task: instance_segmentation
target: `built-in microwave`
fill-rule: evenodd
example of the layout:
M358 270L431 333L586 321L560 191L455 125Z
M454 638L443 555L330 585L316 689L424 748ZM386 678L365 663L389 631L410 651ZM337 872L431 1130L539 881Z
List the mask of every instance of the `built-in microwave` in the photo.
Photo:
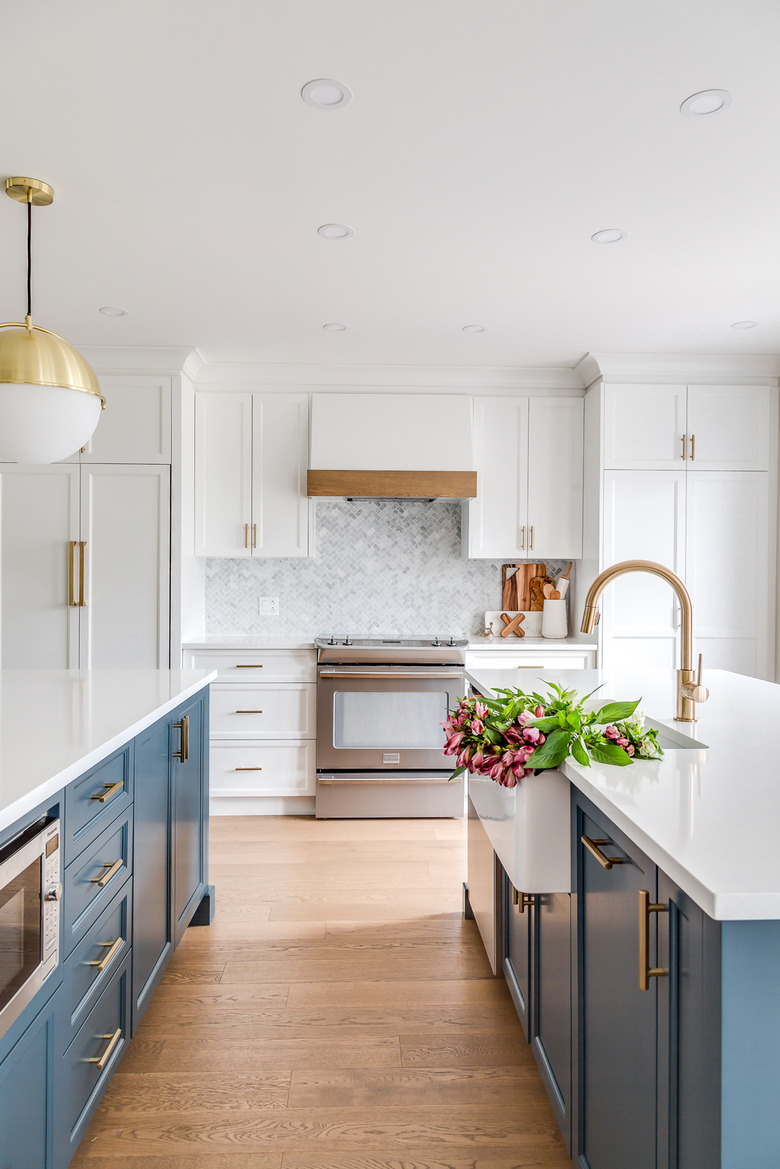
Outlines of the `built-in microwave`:
M0 1036L7 1030L58 966L59 958L59 904L62 893L60 847L60 820L43 817L0 847Z

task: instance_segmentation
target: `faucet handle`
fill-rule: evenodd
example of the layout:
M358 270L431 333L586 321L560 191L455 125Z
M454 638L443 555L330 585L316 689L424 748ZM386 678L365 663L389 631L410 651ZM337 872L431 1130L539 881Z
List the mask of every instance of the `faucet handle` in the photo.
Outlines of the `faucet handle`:
M702 655L699 653L698 668L698 676L696 682L689 682L682 685L681 690L682 695L696 703L701 703L706 701L709 696L709 690L702 683Z

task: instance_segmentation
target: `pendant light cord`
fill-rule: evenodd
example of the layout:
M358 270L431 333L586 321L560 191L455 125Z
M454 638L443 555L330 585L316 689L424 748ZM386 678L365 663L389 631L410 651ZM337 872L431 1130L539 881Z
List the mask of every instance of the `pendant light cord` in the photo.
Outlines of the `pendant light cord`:
M27 205L28 216L27 245L27 316L31 318L31 236L32 214L32 203L29 199Z

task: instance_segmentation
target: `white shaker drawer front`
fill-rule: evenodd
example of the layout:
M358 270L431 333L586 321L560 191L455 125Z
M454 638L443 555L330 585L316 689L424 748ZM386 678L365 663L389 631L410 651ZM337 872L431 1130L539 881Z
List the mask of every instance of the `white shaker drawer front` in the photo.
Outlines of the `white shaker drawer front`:
M466 659L466 667L473 670L488 669L548 670L582 668L595 668L595 649L591 650L575 650L552 652L538 651L529 651L513 653L509 650L498 650L492 653L483 651L467 652Z
M190 667L197 669L217 669L219 682L243 683L272 682L316 682L316 655L314 650L268 650L228 649L214 649L187 651Z
M211 685L210 734L212 739L278 739L291 738L314 739L316 723L315 686L310 683L280 684L272 687L260 686L229 686Z
M315 793L315 743L310 741L295 742L264 742L253 745L220 743L210 745L210 793L212 797L247 796L307 796Z

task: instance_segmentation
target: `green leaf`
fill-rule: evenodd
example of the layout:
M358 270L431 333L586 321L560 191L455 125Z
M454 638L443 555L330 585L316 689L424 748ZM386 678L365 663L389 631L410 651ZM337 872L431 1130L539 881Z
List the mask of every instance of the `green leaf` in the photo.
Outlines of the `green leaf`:
M595 743L588 746L593 759L597 762L620 766L625 766L631 764L632 760L630 756L620 747L612 743L607 743L601 744Z
M584 767L590 767L590 759L581 738L577 738L572 741L571 750L572 754L577 762Z
M631 702L619 702L608 704L601 708L597 713L594 721L598 724L610 724L630 717L639 704L642 699Z
M541 746L535 749L529 763L532 768L555 768L568 756L571 737L570 732L557 728L549 735Z
M448 782L455 779L459 776L466 770L466 766L460 766L454 770L452 774L448 778Z
M524 726L531 727L535 727L545 734L549 731L559 727L559 720L557 715L555 716L549 716L538 719L528 721Z
M573 711L567 714L566 719L569 726L578 731L581 723L581 715L577 711Z
M486 727L484 731L484 736L492 745L500 745L503 741L503 736L491 727Z

